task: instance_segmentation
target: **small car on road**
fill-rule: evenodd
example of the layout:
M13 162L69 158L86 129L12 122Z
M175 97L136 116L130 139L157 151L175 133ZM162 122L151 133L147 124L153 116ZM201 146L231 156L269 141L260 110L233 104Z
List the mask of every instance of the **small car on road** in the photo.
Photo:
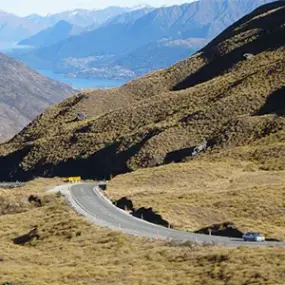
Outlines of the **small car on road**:
M242 237L244 241L248 241L263 242L265 241L265 237L261 234L257 232L248 232L244 234L243 235Z

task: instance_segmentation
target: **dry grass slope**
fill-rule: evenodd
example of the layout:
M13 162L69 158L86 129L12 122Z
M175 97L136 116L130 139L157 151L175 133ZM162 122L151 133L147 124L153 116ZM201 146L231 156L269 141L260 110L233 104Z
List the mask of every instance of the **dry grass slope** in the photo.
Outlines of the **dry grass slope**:
M108 193L113 200L126 196L133 200L135 207L152 207L176 228L193 231L217 223L234 222L241 231L252 230L262 231L267 237L285 239L284 201L285 193L284 182L285 126L284 115L285 51L284 47L285 7L284 0L261 7L232 26L196 55L165 70L154 72L117 89L84 92L50 108L8 143L0 145L0 180L29 180L36 176L60 176L81 175L87 178L104 177L132 171L136 171L115 177L110 183ZM17 190L0 190L0 283L11 281L17 284L85 284L157 284L249 285L254 284L285 285L285 251L279 248L236 248L204 247L189 245L179 246L174 244L131 237L90 225L70 209L61 198L46 194L45 190L62 181L58 179L50 180L38 179ZM21 246L13 244L12 239L29 231L38 224L40 239ZM210 147L193 159L191 155L194 147L206 139ZM35 207L26 201L29 194L38 194L43 202L43 207ZM253 53L254 57L247 60L243 57L243 53ZM84 112L87 116L86 120L78 120L78 114ZM166 164L158 167L148 167Z
M132 200L135 208L146 207L151 207L156 211L175 228L188 231L196 231L205 227L226 222L233 222L241 232L252 231L259 231L269 238L285 240L285 210L284 206L285 188L284 171L262 171L253 163L249 163L230 160L225 162L211 162L197 161L189 163L181 163L140 170L114 178L108 186L108 195L110 199L115 200L125 197Z
M173 161L181 161L191 159L191 149L206 139L210 147L205 154L198 156L198 159L221 159L225 156L253 161L263 169L285 169L283 154L285 150L282 141L284 129L283 109L285 77L284 21L285 9L284 2L280 1L261 7L230 27L197 54L165 70L157 71L131 82L120 88L109 90L89 91L73 97L49 109L9 142L0 146L0 162L8 166L0 172L1 179L30 179L37 175L52 176L82 175L88 178L105 177ZM88 116L85 120L78 120L78 114L82 112ZM251 53L255 56L245 60L244 53Z
M252 249L243 247L235 249L220 248L215 246L207 247L188 245L180 246L169 243L153 241L126 236L119 233L89 225L83 218L76 215L65 203L60 197L51 196L46 194L47 185L57 184L60 180L41 180L29 183L25 188L5 193L5 200L9 199L13 203L22 203L25 210L21 213L11 211L9 215L0 216L0 284L8 281L23 285L72 284L135 284L139 285L186 284L222 285L227 284L237 285L244 284L260 284L283 285L285 280L285 252L277 248ZM25 245L16 245L12 243L12 239L29 231L34 225L38 225L40 240L34 240ZM43 207L36 208L26 204L25 199L27 193L39 194L44 203Z

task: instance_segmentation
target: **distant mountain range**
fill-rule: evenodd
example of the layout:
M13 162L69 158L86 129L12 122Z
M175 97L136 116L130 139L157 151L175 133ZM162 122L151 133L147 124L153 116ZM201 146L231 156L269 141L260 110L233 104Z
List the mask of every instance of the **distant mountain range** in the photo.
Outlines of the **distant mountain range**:
M44 25L46 27L50 27L63 20L68 22L73 25L81 27L86 27L91 26L95 28L103 24L110 19L116 16L133 10L140 9L140 6L131 8L129 7L122 7L112 6L104 9L97 10L77 9L54 14L50 14L46 16L40 16L35 14L29 16L25 18L32 22L40 25Z
M84 32L72 36L73 25L78 24L72 17L83 17L84 13L80 10L73 11L47 17L49 20L62 17L71 19L64 29L58 24L20 43L36 46L37 50L12 54L34 68L47 68L59 72L67 73L71 76L107 78L132 78L156 69L164 68L192 54L201 48L215 36L233 23L259 6L274 1L272 0L201 0L185 4L159 8L144 7L138 10L126 8L122 10L113 7L100 11L100 15L104 15L105 22L98 20L98 27L96 21L92 24L84 22Z
M18 55L20 59L34 67L45 68L51 68L57 71L68 73L72 76L121 78L138 76L155 69L164 68L190 55L200 49L212 38L243 16L259 6L273 1L271 0L201 0L186 4L154 9L146 8L121 14L108 20L97 29L64 39L53 45L43 47L29 53Z
M87 33L82 34L71 38L56 45L37 51L38 56L44 58L59 59L69 57L77 57L92 56L106 54L125 54L138 48L150 43L166 37L174 40L178 39L197 38L212 38L224 29L243 16L257 7L268 2L272 2L272 0L202 0L178 6L165 7L152 10L150 12L147 10L130 12L120 17L116 17L99 28Z
M34 35L45 29L49 28L55 25L61 21L66 21L72 25L81 27L90 30L94 29L98 27L110 19L114 17L123 13L142 8L140 7L134 7L130 8L124 7L114 7L116 6L98 10L90 10L78 9L54 14L50 14L46 16L42 16L35 14L25 17L20 17L13 14L0 11L0 42L18 42ZM90 28L86 27L90 26Z
M66 85L44 77L30 69L22 63L15 60L1 53L0 54L0 141L1 141L10 137L18 132L37 116L46 108L72 95L74 91L72 88Z
M18 41L24 39L32 34L34 34L38 32L41 27L33 25L33 23L24 18L21 18L15 15L1 11L0 12L0 41L3 42L13 42Z

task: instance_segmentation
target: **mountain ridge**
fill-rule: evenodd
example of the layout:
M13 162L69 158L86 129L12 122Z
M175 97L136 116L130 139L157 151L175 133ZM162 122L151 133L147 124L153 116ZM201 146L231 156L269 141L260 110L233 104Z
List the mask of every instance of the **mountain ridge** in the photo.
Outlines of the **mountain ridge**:
M92 26L94 29L98 27L111 18L121 14L125 12L133 10L133 8L111 6L103 9L94 10L80 9L75 10L71 11L65 11L58 13L53 14L53 13L46 16L42 16L35 14L30 15L25 17L21 17L14 14L3 11L0 11L0 26L2 26L0 33L1 42L19 42L28 38L36 34L57 24L58 22L63 20L68 22L71 24L88 30L88 26Z
M285 169L283 157L284 149L283 137L285 124L281 102L285 84L284 39L285 1L280 1L260 7L228 28L203 49L191 57L167 69L153 72L116 89L92 91L81 93L49 109L6 144L0 145L0 162L8 166L0 172L0 178L28 180L36 176L64 176L81 175L86 178L103 178L144 168L177 162L196 160L214 161L229 158L255 163L260 169ZM84 119L78 119L78 113L84 113ZM244 53L252 53L252 57L246 58Z
M2 42L11 42L20 40L25 38L29 36L38 31L38 27L35 26L25 19L17 16L11 13L8 13L4 11L0 11L0 24L1 28L0 33L0 37Z

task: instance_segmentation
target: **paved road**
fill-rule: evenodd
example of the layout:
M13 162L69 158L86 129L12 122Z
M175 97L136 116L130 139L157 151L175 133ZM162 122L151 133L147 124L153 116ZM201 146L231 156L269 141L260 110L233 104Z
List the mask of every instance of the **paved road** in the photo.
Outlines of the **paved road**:
M69 187L69 200L77 210L81 214L86 216L97 224L103 226L129 234L157 239L171 240L179 242L184 242L188 241L205 243L210 244L216 244L228 246L238 246L242 245L257 246L285 246L285 242L262 242L258 243L254 242L245 242L241 239L204 235L185 232L159 226L134 217L122 210L117 208L108 200L101 193L94 184L77 184Z

